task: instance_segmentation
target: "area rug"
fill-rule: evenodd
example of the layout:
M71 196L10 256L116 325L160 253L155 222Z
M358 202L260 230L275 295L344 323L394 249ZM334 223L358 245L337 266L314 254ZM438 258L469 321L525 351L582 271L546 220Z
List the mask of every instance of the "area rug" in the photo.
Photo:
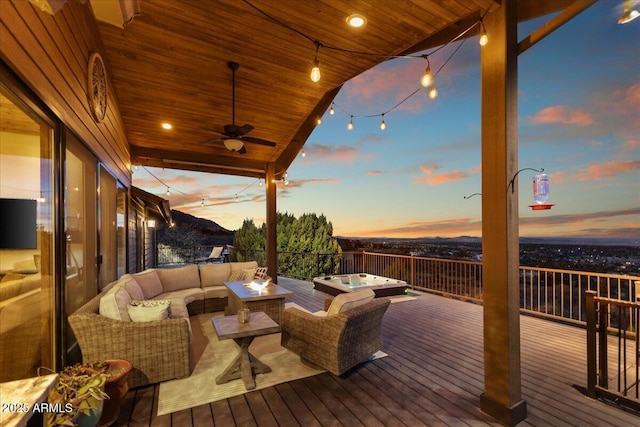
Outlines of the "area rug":
M159 388L158 409L157 415L163 415L247 393L242 380L234 380L225 384L217 385L215 379L231 362L239 352L238 347L233 340L218 340L211 320L212 314L198 315L196 322L192 317L192 327L201 328L209 342L199 359L191 376L187 378L169 381L161 383ZM256 375L256 390L299 379L319 374L326 371L312 368L300 362L299 356L280 346L280 333L257 337L250 346L251 353L272 368L272 372Z

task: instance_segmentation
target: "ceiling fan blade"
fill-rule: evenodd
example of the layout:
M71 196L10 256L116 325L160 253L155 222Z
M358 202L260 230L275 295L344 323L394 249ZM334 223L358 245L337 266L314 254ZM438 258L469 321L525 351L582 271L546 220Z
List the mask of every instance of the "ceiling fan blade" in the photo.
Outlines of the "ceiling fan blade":
M223 141L228 138L211 138L213 139L204 140L199 142L199 144L204 145L214 143L223 142Z
M246 147L244 144L243 147L239 150L236 152L239 154L246 154L247 150L246 151Z
M275 147L276 143L274 142L258 138L256 138L248 136L241 137L243 141L262 145L271 147Z
M242 136L245 135L250 132L255 128L249 124L245 124L237 129L238 135L238 136Z

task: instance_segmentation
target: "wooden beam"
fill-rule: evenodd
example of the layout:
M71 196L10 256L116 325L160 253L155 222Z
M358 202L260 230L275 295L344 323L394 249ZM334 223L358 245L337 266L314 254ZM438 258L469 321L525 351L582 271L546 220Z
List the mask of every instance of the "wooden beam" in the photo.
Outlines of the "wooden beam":
M269 163L266 170L265 188L266 196L266 245L267 267L268 275L272 278L274 283L277 283L278 269L277 242L277 218L275 164Z
M525 51L530 48L557 29L569 21L592 5L598 1L596 0L577 0L542 26L534 31L528 36L518 43L518 54L521 54Z
M519 308L519 257L518 190L507 191L508 185L518 168L517 103L517 0L504 0L500 8L484 17L484 22L490 42L481 50L482 160L482 228L484 347L485 391L480 397L481 409L504 424L513 426L527 417L526 403L521 396L520 329Z

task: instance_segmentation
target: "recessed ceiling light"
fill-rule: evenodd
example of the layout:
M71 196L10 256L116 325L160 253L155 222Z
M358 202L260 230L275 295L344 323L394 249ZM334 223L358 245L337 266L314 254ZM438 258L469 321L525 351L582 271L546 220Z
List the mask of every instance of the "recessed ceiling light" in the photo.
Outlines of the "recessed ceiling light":
M161 124L162 128L168 130L172 129L172 125L169 123L166 122Z
M363 27L366 23L366 19L364 16L357 14L351 14L346 20L346 21L351 27L358 28Z

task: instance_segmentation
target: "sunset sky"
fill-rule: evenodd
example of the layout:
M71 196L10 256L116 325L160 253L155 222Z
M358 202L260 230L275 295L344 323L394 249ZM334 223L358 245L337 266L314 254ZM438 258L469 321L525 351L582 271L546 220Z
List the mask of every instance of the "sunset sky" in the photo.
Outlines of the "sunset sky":
M463 197L481 191L480 88L480 48L477 37L449 45L429 57L432 69L436 72L459 46L459 50L434 78L439 97L432 101L424 89L385 115L386 130L380 131L380 117L364 118L387 111L418 88L425 61L394 58L346 83L335 101L335 115L326 114L305 145L305 157L299 155L288 170L289 186L277 185L277 207L280 212L324 214L333 225L335 236L364 237L432 237L481 236L482 196ZM519 176L521 237L626 237L640 240L640 18L624 25L616 24L622 10L622 1L602 0L519 57L519 168L544 168L549 177L551 211L533 211L527 206L534 203L531 184L535 171L523 171ZM258 226L265 221L265 190L256 179L154 168L138 168L133 175L133 185L169 199L172 208L211 220L228 229L237 230L245 218L252 218ZM548 18L519 25L520 39L545 22ZM350 114L354 116L354 130L346 130ZM166 196L167 184L173 194Z

